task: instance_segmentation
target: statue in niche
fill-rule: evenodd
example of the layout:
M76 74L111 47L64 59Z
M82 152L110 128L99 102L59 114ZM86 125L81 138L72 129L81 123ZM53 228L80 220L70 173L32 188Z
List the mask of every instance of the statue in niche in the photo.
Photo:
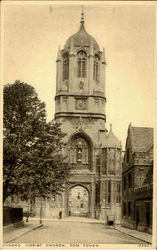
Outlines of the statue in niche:
M71 146L70 155L70 163L79 164L88 164L88 145L86 141L81 137L78 138L72 142Z
M84 82L80 81L79 86L80 89L84 89Z
M82 156L83 151L83 147L82 142L80 139L77 144L77 149L76 153L77 151L76 159L77 157L77 162L82 162L82 158L83 154Z
M83 121L81 115L76 123L76 129L81 130L83 129Z

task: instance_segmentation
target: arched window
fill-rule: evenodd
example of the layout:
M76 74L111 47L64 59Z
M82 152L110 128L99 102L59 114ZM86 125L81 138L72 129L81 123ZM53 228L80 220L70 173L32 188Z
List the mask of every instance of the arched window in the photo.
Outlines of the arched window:
M67 52L65 55L64 53L63 60L63 81L67 79L69 79L69 56Z
M93 78L94 80L99 81L99 58L96 54L95 56L94 63L93 74Z
M87 73L86 70L87 72L87 65L86 67L87 61L87 56L85 52L84 51L80 51L78 54L78 77L80 77L85 78Z

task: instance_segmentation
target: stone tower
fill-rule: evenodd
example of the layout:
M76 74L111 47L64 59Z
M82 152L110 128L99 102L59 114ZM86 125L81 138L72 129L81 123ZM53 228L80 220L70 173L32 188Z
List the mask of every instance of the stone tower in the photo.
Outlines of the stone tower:
M61 123L61 128L66 134L65 140L68 146L65 150L65 154L68 155L68 160L72 167L72 171L70 179L63 196L63 216L73 215L86 216L93 218L106 216L106 213L102 212L101 207L105 206L102 204L103 194L102 183L102 176L104 148L107 147L107 131L105 127L106 118L105 113L105 105L106 101L105 92L105 69L106 65L105 58L105 51L100 51L99 45L94 38L87 33L84 23L84 16L82 12L79 31L73 35L69 37L65 44L64 49L59 48L56 62L57 64L56 94L55 99L55 120ZM111 147L116 148L121 148L118 138L117 140L117 144Z
M84 25L83 12L82 14L81 23L79 31L75 34L70 37L65 44L63 51L59 49L57 59L57 76L56 91L55 104L56 102L55 111L55 119L63 122L63 129L65 126L65 131L70 135L82 126L86 126L90 120L90 126L86 127L86 133L93 134L93 139L97 141L98 137L98 131L101 130L105 131L105 104L106 100L105 95L105 59L104 50L102 53L100 50L98 44L93 37L88 34L85 29Z

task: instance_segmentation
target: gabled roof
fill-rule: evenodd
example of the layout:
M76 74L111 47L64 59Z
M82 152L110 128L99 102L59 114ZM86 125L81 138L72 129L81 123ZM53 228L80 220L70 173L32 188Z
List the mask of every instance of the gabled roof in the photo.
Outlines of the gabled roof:
M130 133L132 149L133 152L146 152L153 144L153 128L147 127L131 127L130 125Z

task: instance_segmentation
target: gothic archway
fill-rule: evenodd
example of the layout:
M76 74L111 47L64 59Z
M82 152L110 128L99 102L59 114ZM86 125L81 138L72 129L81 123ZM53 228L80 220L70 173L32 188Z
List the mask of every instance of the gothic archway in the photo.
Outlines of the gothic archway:
M89 202L90 198L89 196L89 192L87 188L81 185L76 185L72 187L71 188L69 192L68 202L68 206L69 216L75 216L84 217L88 217L89 215Z

